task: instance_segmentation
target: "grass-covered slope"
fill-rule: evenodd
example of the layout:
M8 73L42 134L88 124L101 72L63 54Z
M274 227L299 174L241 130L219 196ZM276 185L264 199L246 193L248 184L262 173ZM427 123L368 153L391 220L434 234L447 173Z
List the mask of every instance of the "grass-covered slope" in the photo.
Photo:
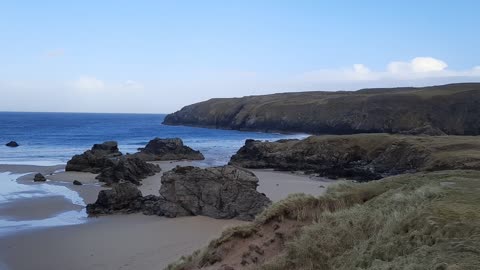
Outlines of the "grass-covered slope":
M419 269L451 270L464 269L480 269L480 172L459 170L401 175L361 184L346 183L337 185L329 189L325 195L317 198L305 195L295 195L273 205L262 214L251 224L226 230L219 239L214 240L205 248L169 266L168 270L207 269L248 269L281 270L298 269L302 270L353 269Z
M405 132L415 134L423 133L427 134L438 135L443 133L455 135L480 135L480 82L416 88L368 89L356 91L322 92L306 92L286 93L258 96L250 96L239 98L217 98L187 106L176 112L166 117L164 123L171 125L188 125L228 129L293 132L303 132L315 134L344 134L380 132L391 133L398 133Z
M332 178L343 177L360 180L369 180L382 178L387 176L409 172L460 169L469 169L480 170L480 138L473 136L422 136L375 134L356 134L354 135L334 135L312 136L302 140L282 140L275 142L267 142L247 140L245 144L231 159L230 163L236 165L248 168L271 168L290 171L297 170L308 171Z

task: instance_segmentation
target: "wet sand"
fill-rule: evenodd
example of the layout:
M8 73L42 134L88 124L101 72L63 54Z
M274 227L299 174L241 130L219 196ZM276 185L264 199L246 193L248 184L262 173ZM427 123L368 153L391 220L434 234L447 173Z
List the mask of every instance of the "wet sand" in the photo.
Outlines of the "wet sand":
M22 269L87 269L91 270L116 269L161 269L181 256L186 255L207 244L209 240L219 235L224 227L246 223L234 220L218 220L206 217L190 217L169 219L164 217L135 215L119 215L91 218L84 224L31 230L4 237L0 241L0 270L4 262L11 270ZM301 192L316 195L321 194L332 181L321 179L312 179L307 176L269 170L252 170L259 178L259 190L275 201L285 198L288 194ZM94 174L63 172L51 173L63 169L63 166L53 166L45 167L18 165L0 165L0 171L20 172L24 173L41 171L48 179L47 184L62 185L78 192L86 203L94 202L99 190L104 188L94 178ZM17 218L33 218L61 211L63 205L72 205L53 197L45 197L39 206L22 207L26 202L17 201L9 204L9 213L19 211ZM162 172L143 180L143 184L140 188L144 195L158 194ZM194 162L158 162L164 173L177 165L199 165ZM25 175L17 182L35 185L32 180L34 175ZM76 179L82 181L84 185L75 187L72 183ZM36 209L41 213L35 213Z
M145 216L141 214L120 215L97 218L92 222L80 225L59 227L39 230L22 233L1 239L0 244L0 259L13 270L43 269L96 270L112 270L125 269L134 270L150 269L160 270L181 255L188 254L205 245L209 240L218 235L228 225L236 225L244 222L232 220L217 220L205 217L189 217L172 219L155 216Z

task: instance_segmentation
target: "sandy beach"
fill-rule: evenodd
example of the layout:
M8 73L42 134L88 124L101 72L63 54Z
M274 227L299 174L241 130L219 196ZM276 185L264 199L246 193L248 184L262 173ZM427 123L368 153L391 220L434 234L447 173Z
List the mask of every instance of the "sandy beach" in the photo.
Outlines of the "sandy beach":
M246 223L238 220L219 220L200 216L169 219L164 217L133 214L125 215L104 216L97 218L89 218L82 224L26 230L10 235L2 237L0 243L0 268L13 270L22 269L87 269L91 270L116 269L161 269L174 260L205 245L226 227ZM61 171L64 165L50 166L0 165L0 171L16 173L42 172L48 179L47 183L42 185L62 186L77 192L86 204L95 201L99 190L104 188L95 178L94 174ZM252 170L260 180L258 189L274 201L284 198L289 194L302 192L317 195L321 194L331 182L329 180L284 172L278 172L270 170ZM73 204L67 199L57 196L17 200L0 207L0 216L16 220L32 220L50 217L64 211L79 210L80 206ZM143 185L139 187L144 195L158 194L162 172L143 180ZM199 165L194 162L158 162L164 172L178 165ZM26 174L16 181L26 185L39 185L32 182L33 174ZM73 186L72 180L81 180L83 186Z

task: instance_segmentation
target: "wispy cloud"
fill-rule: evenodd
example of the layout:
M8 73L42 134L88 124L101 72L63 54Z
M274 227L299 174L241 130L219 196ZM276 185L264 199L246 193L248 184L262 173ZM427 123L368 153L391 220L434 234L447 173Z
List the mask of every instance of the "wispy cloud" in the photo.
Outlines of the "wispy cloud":
M302 82L316 82L320 83L325 82L337 82L374 81L409 80L444 78L480 77L480 67L478 66L465 70L459 70L449 69L448 65L445 61L431 57L417 57L407 61L393 61L387 64L384 70L372 70L364 64L355 64L351 67L334 69L322 69L308 72L295 76L295 81Z
M81 76L81 77L73 82L73 87L78 90L86 90L90 91L95 90L101 90L105 89L105 83L101 80L91 76Z

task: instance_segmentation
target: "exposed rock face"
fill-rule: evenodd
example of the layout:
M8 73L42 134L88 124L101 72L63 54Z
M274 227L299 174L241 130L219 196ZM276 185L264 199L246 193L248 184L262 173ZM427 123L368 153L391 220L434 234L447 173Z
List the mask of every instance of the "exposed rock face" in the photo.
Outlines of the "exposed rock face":
M159 205L164 215L172 217L194 215L203 215L215 218L235 218L243 220L251 220L272 202L263 194L259 193L256 189L258 185L258 178L251 172L231 166L216 167L203 169L195 167L188 166L186 167L178 167L164 174L162 178L162 185L160 191L160 198L165 201Z
M137 212L141 206L137 206L137 202L142 198L142 193L135 185L131 183L126 182L113 185L111 190L104 190L100 191L97 199L94 204L88 204L86 208L89 215L111 214L116 213L128 213Z
M360 135L328 136L312 136L303 140L282 140L275 142L266 142L247 140L245 144L230 160L231 164L249 168L271 168L290 171L299 170L316 173L330 178L347 178L361 180L369 180L378 179L386 176L409 172L456 169L473 169L480 170L480 141L475 137L461 136L423 137L377 134L362 134Z
M148 215L157 215L170 217L200 215L223 219L234 218L244 220L251 220L272 202L265 195L255 191L259 180L250 172L230 166L203 169L195 167L178 167L164 174L160 191L160 196L151 195L143 197L135 185L128 183L114 184L112 190L101 191L96 202L87 206L87 212L91 215L142 212Z
M68 161L66 167L65 171L76 171L96 173L100 173L106 166L106 164L110 159L118 157L123 154L119 151L117 142L113 141L109 141L101 144L96 144L89 150L80 155L76 155L72 157L72 159Z
M129 155L123 156L121 152L119 152L117 142L111 141L100 144L96 144L89 150L80 155L75 155L71 160L67 162L66 171L79 171L83 172L100 173L96 178L100 181L108 184L117 183L121 181L127 181L136 184L140 184L140 180L148 176L154 175L155 173L160 172L160 168L158 165L150 164L139 158L134 155Z
M14 141L11 141L7 143L6 146L11 147L17 147L20 145L18 143Z
M187 106L165 118L164 124L197 126L227 129L268 131L303 132L315 134L395 133L425 134L480 135L480 83L466 83L417 88L369 89L354 91L324 92L298 92L236 98L217 98ZM431 127L423 131L423 127Z
M40 173L38 173L34 175L34 182L45 182L46 180L46 178Z
M138 185L140 184L140 180L149 176L153 175L158 172L160 172L160 166L148 163L137 157L132 155L128 155L115 158L105 159L104 166L100 173L96 178L100 181L108 184L115 183L122 181L127 181Z
M145 148L138 149L141 152L134 154L142 159L147 161L162 160L181 160L185 159L190 160L203 160L204 156L200 152L193 149L189 147L184 145L182 140L179 138L168 138L166 139L156 138L149 141Z

